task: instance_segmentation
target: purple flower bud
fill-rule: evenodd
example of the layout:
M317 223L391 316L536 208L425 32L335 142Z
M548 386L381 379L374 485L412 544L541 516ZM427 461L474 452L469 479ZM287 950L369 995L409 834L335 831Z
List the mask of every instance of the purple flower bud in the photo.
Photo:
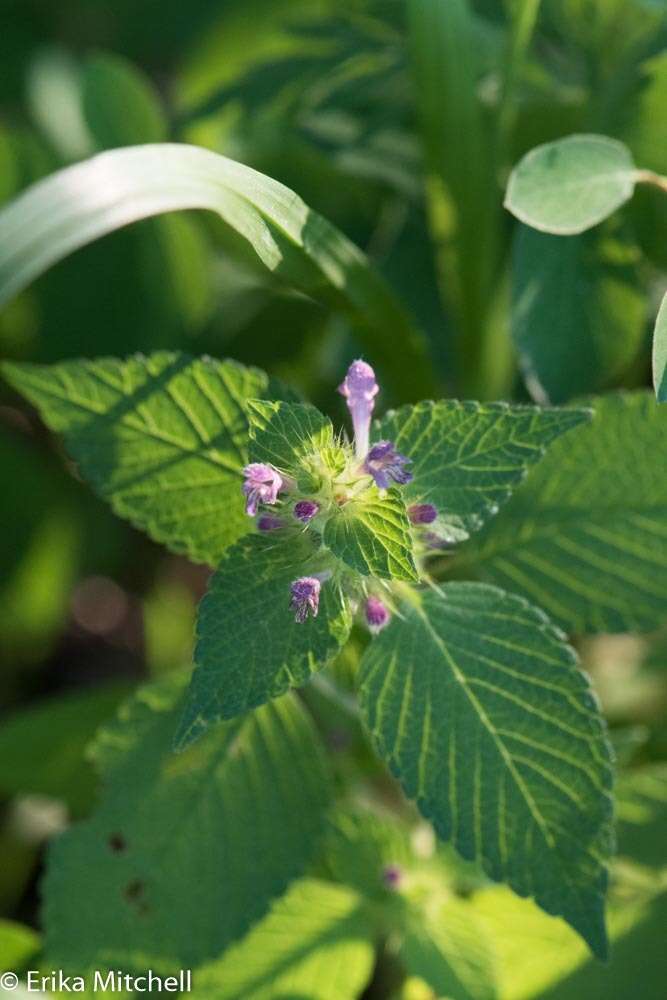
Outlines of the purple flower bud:
M375 397L379 390L372 367L360 359L352 363L342 384L338 387L338 391L346 398L348 407L352 416L355 438L355 451L357 458L362 459L368 451L370 422L375 403Z
M319 503L311 500L299 500L294 507L294 516L305 524L307 524L316 516L320 509Z
M272 514L264 513L258 518L257 525L258 530L262 532L267 532L279 529L284 526L284 522L278 517Z
M295 613L295 622L304 623L310 613L314 618L318 614L321 583L317 577L300 577L291 584L291 608Z
M402 880L403 874L402 869L397 864L389 864L384 869L382 873L382 880L386 888L394 890L398 889Z
M390 614L386 606L378 597L372 595L368 597L365 608L366 621L369 627L372 632L378 632L388 624L390 618Z
M259 503L274 504L283 485L283 480L279 473L271 466L263 463L251 463L244 468L243 472L245 479L242 489L246 499L246 513L250 516L255 516Z
M416 504L409 507L407 513L412 524L416 525L429 524L436 520L437 514L437 510L432 504Z
M381 441L371 448L363 464L364 470L372 476L377 486L382 489L389 489L391 481L403 485L413 480L412 474L403 468L406 464L410 463L410 459L397 453L391 441Z

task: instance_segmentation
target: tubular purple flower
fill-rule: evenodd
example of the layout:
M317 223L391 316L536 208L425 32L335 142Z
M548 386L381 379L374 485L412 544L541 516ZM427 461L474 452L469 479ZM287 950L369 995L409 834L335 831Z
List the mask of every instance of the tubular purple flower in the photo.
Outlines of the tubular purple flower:
M411 481L413 477L411 473L405 470L404 466L410 463L410 459L397 453L392 441L381 441L374 445L370 450L363 464L364 470L372 476L377 486L382 489L388 489L392 481L398 484L403 485Z
M293 511L295 517L303 523L307 524L316 516L320 509L320 505L316 501L308 500L300 500L295 505Z
M365 613L366 621L371 632L377 633L387 625L390 619L390 613L382 600L372 594L367 600L365 607Z
M375 397L379 390L374 371L371 366L361 360L356 360L349 367L346 377L338 390L346 399L352 418L355 440L355 455L360 459L364 457L368 450L371 415L375 404Z
M295 614L295 621L302 624L310 614L314 618L318 615L321 583L317 577L300 577L291 584L291 608Z
M260 532L267 532L279 529L285 525L282 519L274 515L266 513L259 516L257 523L257 527Z
M410 506L407 512L411 523L415 525L430 524L437 519L437 510L432 504L416 504Z
M283 485L283 480L279 473L272 466L261 463L251 463L244 468L243 472L245 479L242 490L246 498L246 513L250 516L255 516L259 503L274 504Z

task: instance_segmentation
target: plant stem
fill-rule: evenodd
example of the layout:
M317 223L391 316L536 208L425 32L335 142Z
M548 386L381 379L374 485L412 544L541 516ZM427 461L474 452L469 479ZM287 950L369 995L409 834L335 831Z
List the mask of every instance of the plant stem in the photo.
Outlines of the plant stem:
M650 170L638 170L635 175L636 181L640 183L647 183L656 186L663 191L667 192L667 176L659 174Z

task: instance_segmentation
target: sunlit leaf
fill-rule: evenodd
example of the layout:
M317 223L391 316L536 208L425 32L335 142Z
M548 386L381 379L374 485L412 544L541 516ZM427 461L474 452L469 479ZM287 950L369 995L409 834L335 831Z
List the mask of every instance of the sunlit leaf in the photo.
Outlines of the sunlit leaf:
M363 575L389 579L415 581L419 578L413 555L409 521L400 491L395 489L389 490L383 495L375 488L356 499L352 499L333 511L326 524L323 536L324 543L342 560Z

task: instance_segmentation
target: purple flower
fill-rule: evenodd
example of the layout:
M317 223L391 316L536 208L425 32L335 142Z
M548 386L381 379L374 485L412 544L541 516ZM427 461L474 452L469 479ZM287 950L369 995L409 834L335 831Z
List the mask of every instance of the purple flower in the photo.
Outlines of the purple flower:
M403 877L402 869L397 864L389 864L384 869L382 873L382 880L386 888L394 890L398 889Z
M456 540L451 538L447 538L439 535L435 532L429 531L422 536L422 540L428 549L435 551L441 550L442 551L449 549L456 544Z
M243 472L245 479L242 489L246 499L246 513L250 516L255 516L259 503L274 504L283 485L283 480L279 473L271 466L263 463L251 463L244 468Z
M437 510L432 504L416 504L410 506L407 512L411 523L415 525L430 524L437 518Z
M390 618L390 614L386 606L378 597L372 595L366 600L365 613L366 621L369 627L372 632L378 632L388 624Z
M372 476L377 486L382 489L389 489L392 480L396 483L403 485L413 480L412 474L403 468L406 464L410 463L410 459L397 453L391 441L381 441L374 445L370 450L363 464L364 470Z
M272 514L266 513L258 517L257 526L258 530L262 532L267 532L279 529L284 526L284 522L278 517Z
M319 503L308 499L298 501L294 507L294 516L305 524L307 524L316 516L320 509Z
M295 613L295 622L304 623L310 613L314 618L318 614L321 583L317 577L300 577L291 584L291 593L292 597L290 607Z
M355 438L355 451L357 458L362 459L368 451L370 422L375 403L375 397L379 390L372 367L360 359L352 363L342 384L338 387L338 391L346 398L348 407L352 416Z

